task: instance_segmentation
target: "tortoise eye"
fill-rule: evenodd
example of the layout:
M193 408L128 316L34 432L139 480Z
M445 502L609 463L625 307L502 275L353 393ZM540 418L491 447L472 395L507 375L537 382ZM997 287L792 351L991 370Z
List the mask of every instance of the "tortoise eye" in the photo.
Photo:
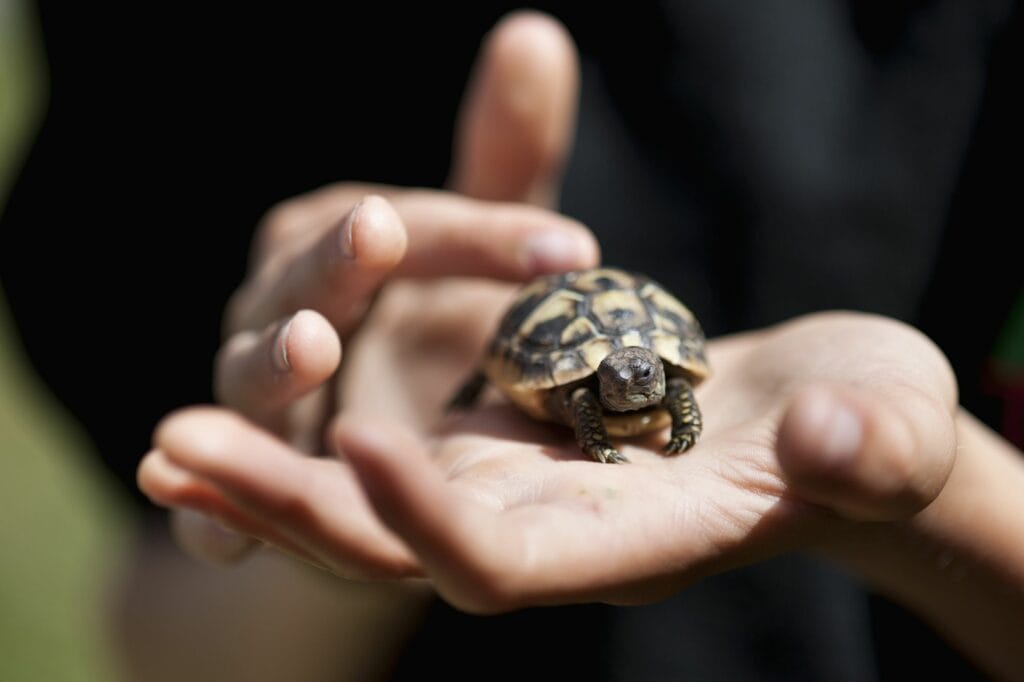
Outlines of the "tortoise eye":
M653 369L650 365L644 364L635 371L634 375L636 382L643 384L649 383L654 374Z

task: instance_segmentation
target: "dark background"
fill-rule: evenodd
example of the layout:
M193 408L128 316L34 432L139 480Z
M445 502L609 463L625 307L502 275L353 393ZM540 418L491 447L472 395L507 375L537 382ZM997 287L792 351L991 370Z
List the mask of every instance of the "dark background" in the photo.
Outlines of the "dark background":
M633 3L629 8L581 10L559 2L547 7L566 22L585 55L581 123L562 206L598 232L607 262L646 271L680 293L712 335L767 324L810 310L844 307L890 314L925 329L955 363L964 404L998 428L1001 405L984 387L988 356L1021 288L1019 82L1020 8L1011 2ZM251 230L274 202L345 179L440 187L447 170L454 113L481 37L511 5L478 2L469 7L291 3L237 10L217 4L159 3L122 7L45 2L38 7L50 72L50 103L43 126L0 225L0 277L29 354L46 383L82 422L110 468L134 491L134 468L158 419L176 406L210 401L210 372L224 301L243 276ZM495 656L510 639L527 637L537 653L573 632L567 670L579 672L584 656L605 676L681 671L680 659L728 659L746 624L762 634L735 648L767 676L856 679L951 671L967 679L972 671L903 612L876 598L863 611L876 639L874 655L858 638L856 617L819 642L856 590L827 569L786 559L765 568L722 577L672 603L640 609L560 609L487 620ZM480 623L437 607L434 631L480 638ZM409 662L430 659L431 639L412 643ZM675 620L679 611L705 613L699 624Z

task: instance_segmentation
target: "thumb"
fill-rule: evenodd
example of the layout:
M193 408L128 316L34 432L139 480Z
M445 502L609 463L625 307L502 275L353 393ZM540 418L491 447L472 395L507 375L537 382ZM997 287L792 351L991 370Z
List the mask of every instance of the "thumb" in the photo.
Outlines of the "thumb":
M495 201L520 201L553 208L557 202L562 170L574 135L578 92L579 70L577 50L565 28L552 17L533 11L518 11L503 18L485 39L473 71L456 123L452 168L448 185L455 191L477 198Z
M825 507L848 519L862 521L880 521L906 518L928 505L939 493L948 477L955 455L955 430L952 416L941 400L907 387L883 392L845 386L814 386L802 390L795 396L781 422L777 442L777 455L787 481L799 496L808 501Z

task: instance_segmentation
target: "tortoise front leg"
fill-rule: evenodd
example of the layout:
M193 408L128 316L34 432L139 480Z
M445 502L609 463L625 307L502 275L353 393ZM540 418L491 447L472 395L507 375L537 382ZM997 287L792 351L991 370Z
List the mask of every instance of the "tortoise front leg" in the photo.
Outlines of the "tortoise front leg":
M586 388L578 388L570 395L570 409L577 442L582 450L597 462L608 463L622 463L629 461L612 446L604 425L602 408L597 398L592 391Z
M702 428L702 421L700 412L694 397L692 388L688 381L682 378L674 378L669 380L663 404L671 416L672 423L670 440L665 449L668 454L675 454L684 452L693 446L699 438Z
M458 390L448 402L446 406L446 412L457 410L468 409L474 406L487 383L487 379L483 372L478 370L464 382Z

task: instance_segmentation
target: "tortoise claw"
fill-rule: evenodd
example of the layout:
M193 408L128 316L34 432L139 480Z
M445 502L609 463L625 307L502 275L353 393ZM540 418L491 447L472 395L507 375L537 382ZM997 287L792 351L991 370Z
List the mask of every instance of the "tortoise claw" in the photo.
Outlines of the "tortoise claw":
M615 464L622 463L628 463L629 461L626 457L613 448L600 448L590 452L595 460L602 463L611 463Z
M668 454L679 454L687 451L696 443L697 439L696 435L692 433L684 433L671 438L664 450Z

